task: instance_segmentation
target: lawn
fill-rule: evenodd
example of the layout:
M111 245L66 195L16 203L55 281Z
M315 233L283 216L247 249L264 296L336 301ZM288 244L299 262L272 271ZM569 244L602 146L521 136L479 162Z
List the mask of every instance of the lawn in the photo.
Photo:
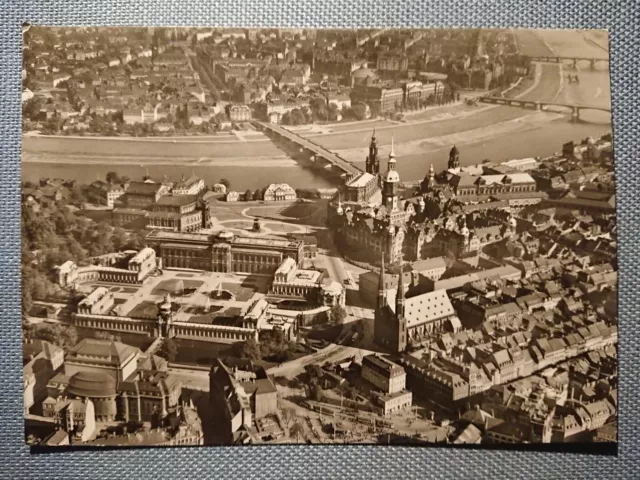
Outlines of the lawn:
M234 355L235 349L233 345L199 341L184 339L175 339L178 349L178 353L176 359L177 363L208 365L212 364L213 359L229 357Z
M232 221L224 221L224 223L221 222L220 225L224 228L246 229L250 229L253 225L253 221L249 220L234 220Z
M265 222L263 225L267 228L271 230L274 234L281 233L293 233L297 232L301 229L293 225L284 224L280 223L269 222Z
M237 301L246 301L250 299L256 291L255 287L252 288L241 285L234 283L222 283L222 289L229 291L233 293Z
M134 307L130 312L128 312L127 316L132 318L151 319L157 318L158 314L158 309L156 303L148 301L144 301Z
M319 207L319 205L315 203L296 203L282 210L280 213L281 216L291 218L303 218L313 214Z
M204 282L197 280L179 280L171 279L169 280L164 280L157 285L151 292L152 295L166 295L167 293L179 295L192 293L202 286Z

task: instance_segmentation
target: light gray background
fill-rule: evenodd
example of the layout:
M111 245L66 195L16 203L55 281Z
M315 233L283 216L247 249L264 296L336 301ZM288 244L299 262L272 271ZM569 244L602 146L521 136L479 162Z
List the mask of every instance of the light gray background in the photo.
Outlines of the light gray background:
M0 7L2 26L0 33L0 181L1 242L0 265L0 372L3 381L0 390L0 478L170 478L477 478L640 478L635 471L638 448L638 346L638 280L640 240L636 240L640 210L637 205L639 181L640 32L639 0L603 1L435 1L352 0L336 1L290 0L227 0L216 2L189 0L142 0L102 1L80 0L1 0ZM23 21L43 25L105 25L158 26L167 25L265 27L445 27L449 26L489 27L606 28L610 31L615 154L618 187L620 312L620 441L618 458L568 454L452 450L432 448L336 446L326 447L301 446L208 448L184 448L63 453L32 455L23 443L19 274L20 230L19 215L20 149L21 25Z

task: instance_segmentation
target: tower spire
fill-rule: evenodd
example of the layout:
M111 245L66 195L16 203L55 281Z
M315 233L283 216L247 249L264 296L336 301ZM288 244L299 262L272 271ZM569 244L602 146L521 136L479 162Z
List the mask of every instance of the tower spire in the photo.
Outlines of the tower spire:
M389 155L389 160L394 159L395 162L394 142L394 136L392 135L391 149Z
M382 251L381 260L381 265L379 278L378 297L378 305L380 308L384 307L386 302L385 279L385 264L384 251Z
M403 270L403 264L401 260L399 277L398 284L398 288L396 298L396 316L399 317L404 316L404 310L405 298L403 280L404 273Z

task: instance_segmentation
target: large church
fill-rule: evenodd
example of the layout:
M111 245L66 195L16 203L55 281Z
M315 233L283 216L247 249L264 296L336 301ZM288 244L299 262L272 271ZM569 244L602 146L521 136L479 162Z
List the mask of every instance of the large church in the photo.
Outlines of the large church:
M391 264L403 259L410 261L444 255L458 258L473 254L486 245L500 240L515 233L516 221L510 215L507 208L486 209L474 207L469 188L464 190L465 202L459 200L456 185L471 183L481 190L488 183L479 176L472 176L461 172L458 148L454 146L450 151L447 169L437 175L432 165L418 192L411 191L403 199L403 192L394 149L393 137L388 157L386 172L381 172L378 146L374 130L369 147L369 153L365 161L366 171L347 181L345 200L341 196L329 205L329 222L336 235L336 242L345 255L355 260L377 263L382 255ZM531 188L526 173L510 176L515 178L515 182L510 179L499 183L496 178L488 179L494 185L492 193L505 186L510 189L524 181L528 182L525 188ZM359 187L367 192L354 193ZM378 191L371 194L372 184Z
M398 353L406 351L408 347L414 347L429 339L435 334L445 331L457 332L460 328L461 324L445 290L438 290L406 299L402 273L398 277L398 287L395 295L385 289L385 268L383 259L381 263L380 278L374 321L374 341L381 346L394 353Z

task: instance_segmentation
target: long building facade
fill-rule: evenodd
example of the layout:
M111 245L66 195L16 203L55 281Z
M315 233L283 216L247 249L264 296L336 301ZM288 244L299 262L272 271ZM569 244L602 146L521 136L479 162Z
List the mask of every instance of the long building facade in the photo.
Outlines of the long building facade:
M223 232L217 235L195 234L188 234L160 231L153 231L146 237L148 244L154 248L163 268L184 268L220 272L262 273L269 274L274 272L286 257L290 257L299 265L304 257L304 242L300 240L270 239L237 236L230 232Z

